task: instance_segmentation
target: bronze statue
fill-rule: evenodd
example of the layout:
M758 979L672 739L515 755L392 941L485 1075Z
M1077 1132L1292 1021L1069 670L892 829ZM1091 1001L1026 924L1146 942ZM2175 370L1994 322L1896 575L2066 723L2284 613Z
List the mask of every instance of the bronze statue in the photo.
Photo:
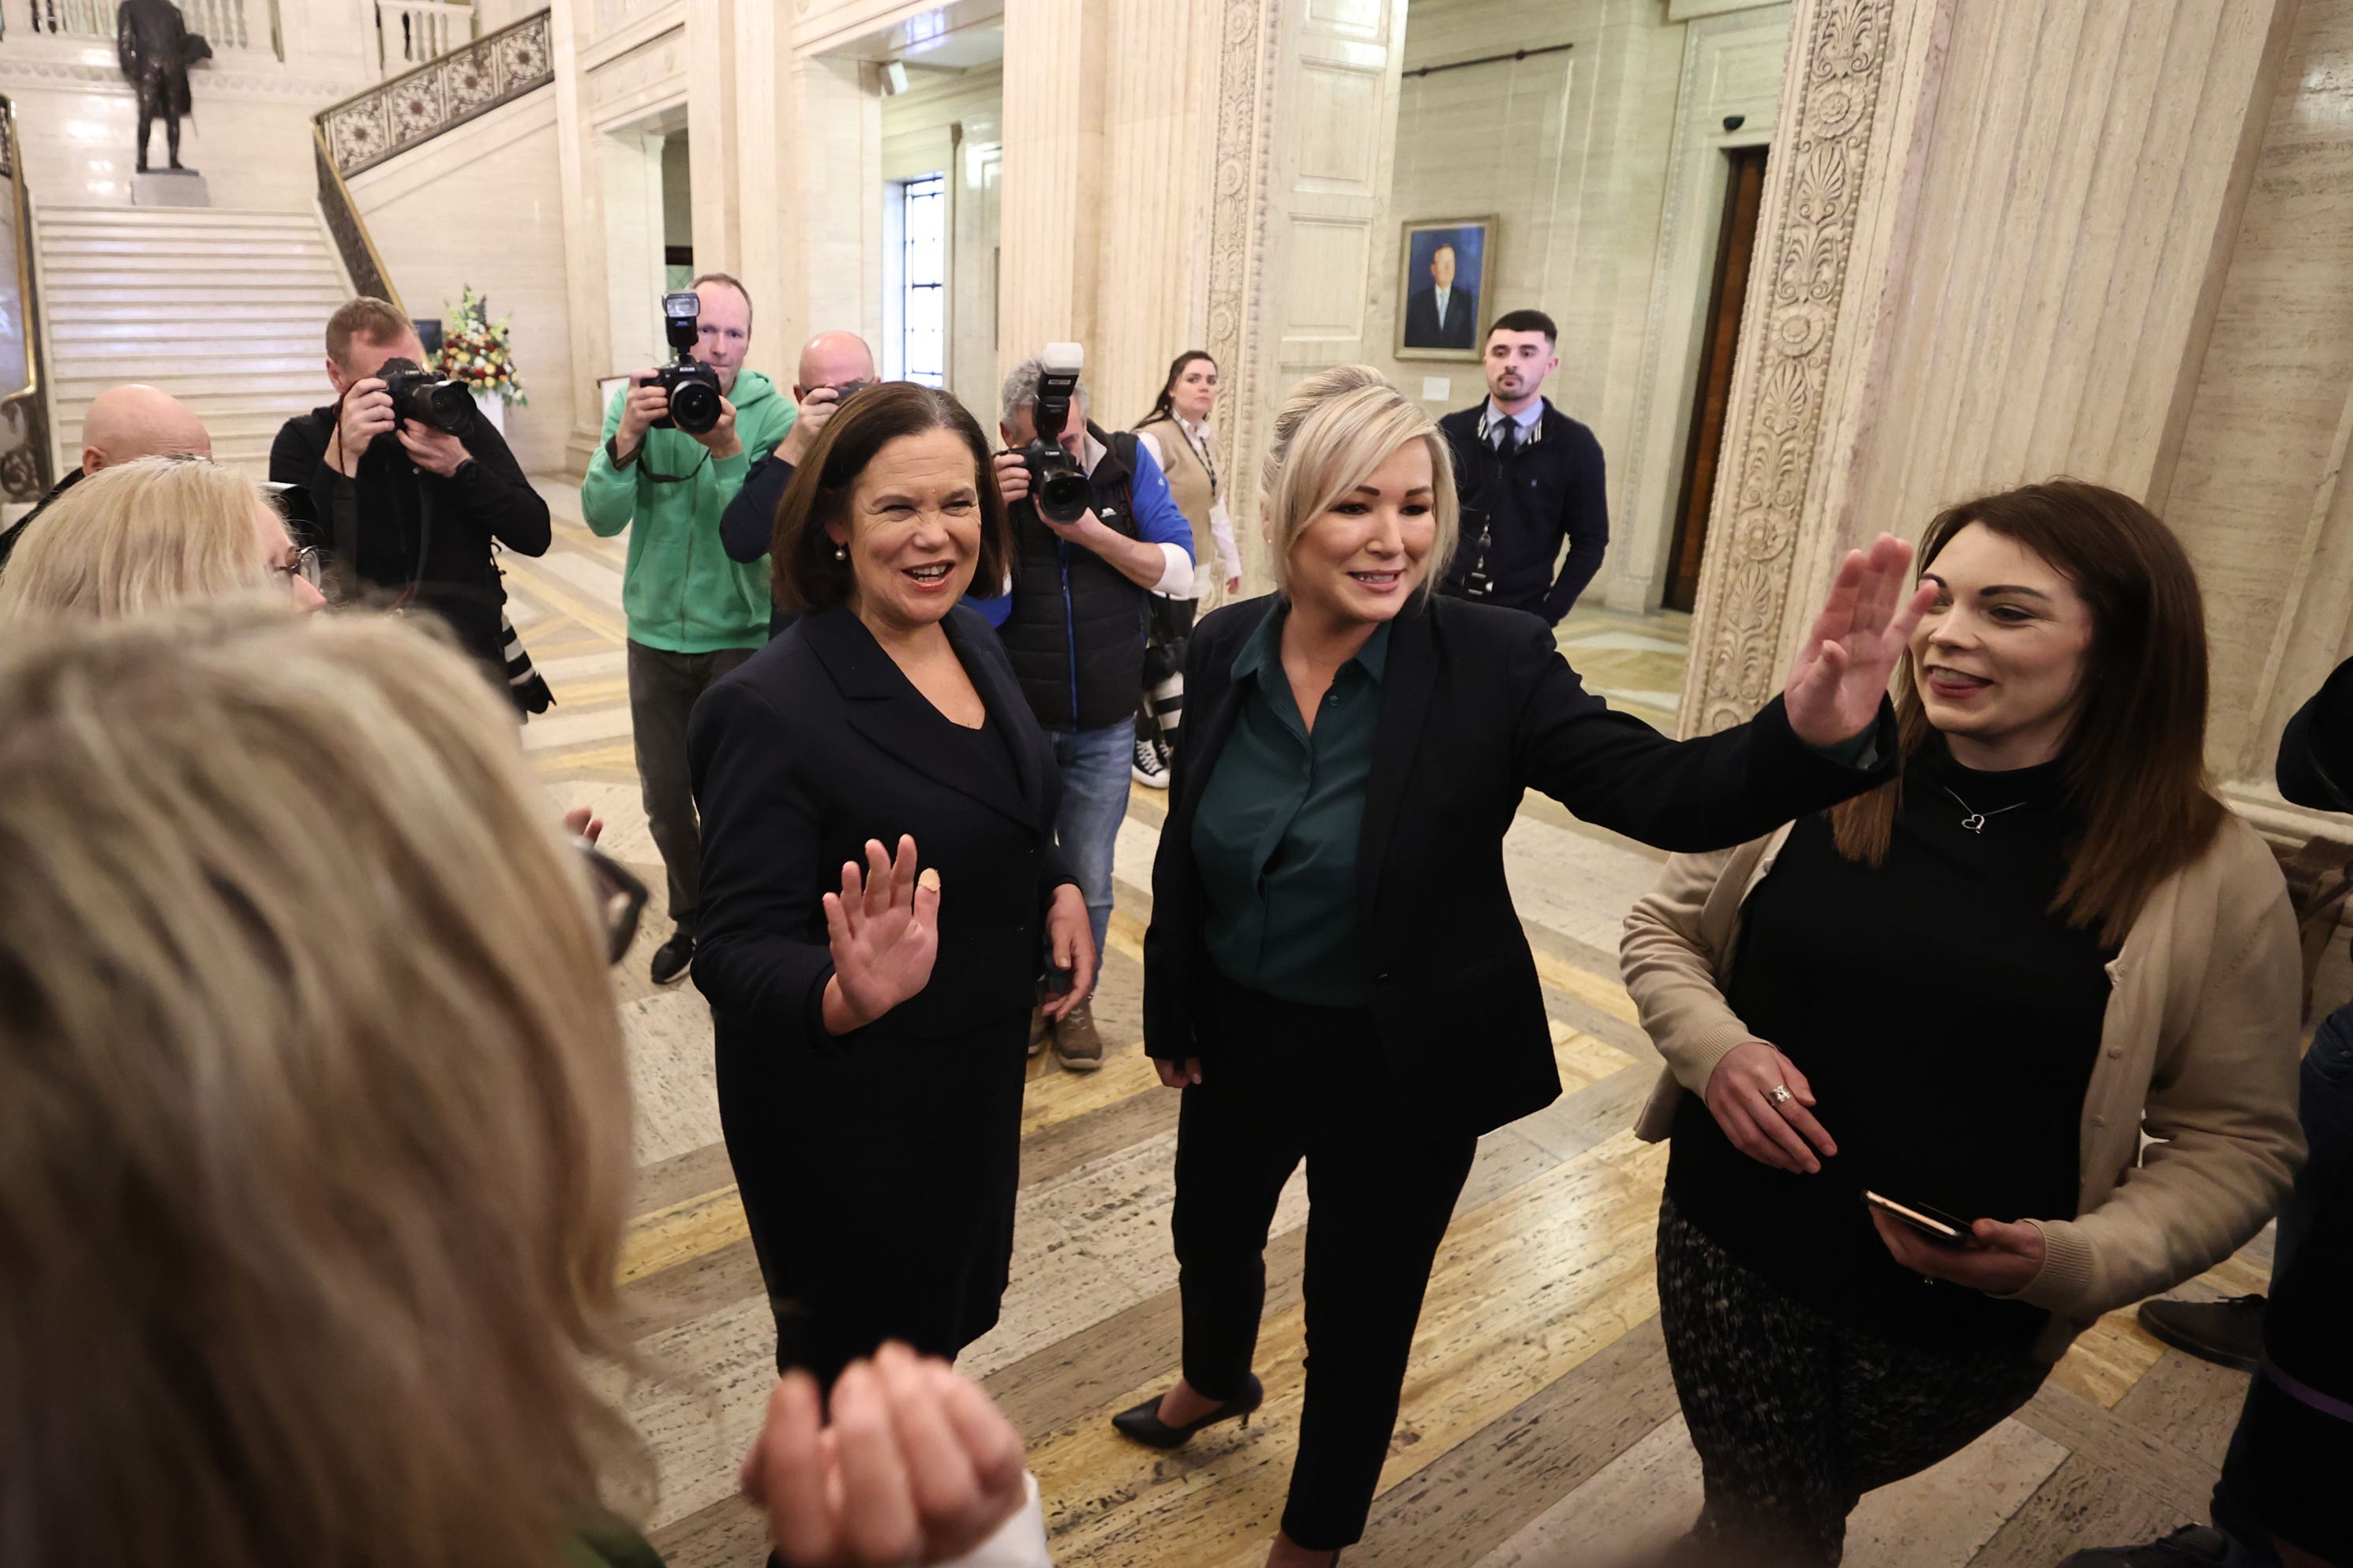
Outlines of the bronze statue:
M153 122L160 115L165 122L170 170L185 172L179 158L180 120L193 111L188 70L193 61L211 58L210 45L200 36L189 33L178 7L169 0L121 0L118 11L118 53L121 71L137 91L139 112L137 172L148 173L148 148Z

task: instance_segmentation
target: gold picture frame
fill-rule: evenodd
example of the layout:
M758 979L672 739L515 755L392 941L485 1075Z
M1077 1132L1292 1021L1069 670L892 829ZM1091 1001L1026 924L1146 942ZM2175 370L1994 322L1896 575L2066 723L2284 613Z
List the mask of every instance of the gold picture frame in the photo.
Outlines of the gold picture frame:
M1488 298L1494 268L1497 216L1493 216L1409 221L1401 224L1399 279L1393 358L1476 362L1482 358L1481 334L1492 309Z

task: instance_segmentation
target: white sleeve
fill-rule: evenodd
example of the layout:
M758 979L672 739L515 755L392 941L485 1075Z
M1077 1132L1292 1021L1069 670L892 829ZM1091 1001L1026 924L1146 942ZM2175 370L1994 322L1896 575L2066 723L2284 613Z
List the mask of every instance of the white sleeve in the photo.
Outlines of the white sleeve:
M1174 598L1189 598L1193 596L1195 568L1191 556L1182 545L1164 542L1157 546L1164 554L1166 564L1163 574L1151 586L1151 592Z
M1150 452L1156 467L1165 474L1167 468L1164 452L1155 436L1146 431L1136 431L1135 435L1137 441Z
M1212 505L1209 521L1211 533L1227 576L1231 579L1241 576L1241 563L1230 517L1224 501L1220 500Z
M944 1564L942 1568L1053 1568L1046 1536L1039 1490L1033 1473L1025 1475L1027 1500L1023 1508L1008 1521L995 1535L970 1552Z

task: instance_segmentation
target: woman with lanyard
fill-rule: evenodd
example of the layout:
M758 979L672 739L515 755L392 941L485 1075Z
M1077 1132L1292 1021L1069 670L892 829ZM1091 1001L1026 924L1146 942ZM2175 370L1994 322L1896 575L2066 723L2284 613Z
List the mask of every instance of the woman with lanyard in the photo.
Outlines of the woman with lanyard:
M1670 848L1732 843L1873 786L1885 773L1850 764L1895 749L1884 684L1922 602L1905 603L1911 551L1890 538L1846 561L1785 694L1746 726L1678 744L1586 692L1535 617L1430 593L1433 563L1449 560L1458 527L1449 447L1428 415L1379 376L1349 369L1296 395L1277 422L1262 494L1278 595L1227 607L1203 624L1186 663L1198 713L1179 749L1145 944L1145 1040L1166 1085L1182 1089L1173 1225L1183 1310L1183 1381L1114 1419L1133 1441L1172 1449L1207 1426L1254 1411L1264 1394L1251 1369L1263 1300L1265 1244L1279 1194L1303 1158L1309 1166L1306 1393L1289 1500L1269 1564L1321 1568L1361 1535L1390 1440L1422 1294L1480 1135L1544 1106L1560 1089L1538 974L1505 879L1502 843L1526 788L1544 790L1590 821Z
M2063 479L1976 499L1935 518L1920 551L1933 605L1913 634L1897 689L1902 773L1875 791L1734 849L1673 858L1625 926L1625 981L1668 1068L1640 1131L1673 1140L1656 1247L1667 1357L1705 1479L1698 1542L1740 1563L1838 1564L1849 1514L1863 1493L1935 1465L2026 1404L2073 1337L2105 1312L2183 1283L2246 1243L2280 1205L2303 1151L2295 1114L2301 960L2287 893L2268 847L2210 791L2203 764L2209 673L2200 589L2179 543L2145 507L2115 490Z
M1176 357L1151 411L1134 429L1163 471L1173 500L1193 527L1193 557L1203 568L1195 574L1196 596L1188 602L1155 599L1133 776L1149 788L1166 788L1170 757L1182 711L1185 641L1196 616L1208 614L1241 590L1241 564L1223 496L1213 434L1207 426L1219 393L1219 367L1206 352L1194 349ZM1209 542L1214 541L1217 569L1210 567Z

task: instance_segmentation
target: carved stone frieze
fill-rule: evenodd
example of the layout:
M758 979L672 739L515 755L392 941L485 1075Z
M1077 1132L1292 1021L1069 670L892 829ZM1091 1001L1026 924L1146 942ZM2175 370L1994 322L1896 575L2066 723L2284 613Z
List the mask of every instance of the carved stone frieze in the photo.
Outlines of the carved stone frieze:
M1894 0L1823 0L1802 10L1792 37L1789 68L1799 86L1796 113L1784 117L1765 215L1772 228L1757 237L1758 262L1742 342L1745 391L1728 415L1683 706L1689 733L1714 732L1745 721L1768 700L1780 680L1779 649L1791 600L1803 507L1824 438L1825 397L1873 125L1886 81Z
M410 147L553 80L549 13L543 11L329 109L320 119L338 173L347 178Z
M1233 454L1244 500L1233 503L1240 510L1256 482L1255 466L1250 463L1259 381L1250 355L1261 284L1250 261L1262 235L1266 200L1263 129L1270 123L1279 11L1274 0L1226 0L1220 20L1214 145L1214 168L1208 297L1208 347L1225 380L1222 419L1226 449Z

